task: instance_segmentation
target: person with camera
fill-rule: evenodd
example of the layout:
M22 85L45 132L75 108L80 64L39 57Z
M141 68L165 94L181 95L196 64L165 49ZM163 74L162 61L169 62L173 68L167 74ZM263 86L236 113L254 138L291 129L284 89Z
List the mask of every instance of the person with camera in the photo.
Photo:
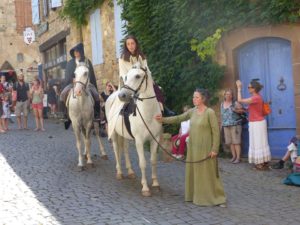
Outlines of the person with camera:
M242 105L234 100L233 92L231 89L227 89L224 93L224 100L221 104L221 118L222 126L224 133L225 144L230 146L230 149L232 154L232 158L230 161L234 164L240 163L241 151L241 143L242 123L242 119L239 113L238 112L242 113L243 109L242 110Z

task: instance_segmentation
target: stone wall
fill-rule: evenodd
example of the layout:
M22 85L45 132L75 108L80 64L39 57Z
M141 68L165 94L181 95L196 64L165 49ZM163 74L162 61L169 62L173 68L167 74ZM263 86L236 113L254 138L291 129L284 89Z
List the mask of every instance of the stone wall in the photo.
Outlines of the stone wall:
M15 6L15 2L10 0L2 0L0 3L0 15L4 15L0 17L0 68L5 61L9 62L17 73L22 69L23 69L26 80L32 80L37 74L37 70L32 71L27 69L30 67L36 67L40 60L36 42L30 45L25 44L23 40L23 34L17 33L16 26ZM18 54L24 56L17 59Z
M108 80L113 81L114 84L118 84L118 65L117 60L115 54L115 44L114 21L114 13L113 6L109 5L109 1L106 1L100 9L101 15L102 37L103 43L104 63L99 65L95 65L94 68L96 75L97 82L99 90L103 90L105 86L104 85ZM76 25L71 23L67 21L63 21L58 15L57 11L50 11L48 18L43 19L49 23L48 31L43 34L39 37L39 45L45 42L58 33L64 30L70 29L70 34L66 38L67 56L67 60L70 60L69 50L75 45L80 42L80 32ZM85 49L85 54L89 59L93 59L92 58L91 32L89 24L82 29L83 41Z
M118 62L115 53L115 42L114 19L114 10L109 1L106 1L100 9L101 19L102 33L103 47L103 51L104 63L99 65L95 65L94 68L96 74L97 82L99 90L104 90L106 81L112 81L116 86L118 83ZM86 54L90 59L92 58L91 39L91 35L90 26L88 25L83 29L83 33L84 43Z

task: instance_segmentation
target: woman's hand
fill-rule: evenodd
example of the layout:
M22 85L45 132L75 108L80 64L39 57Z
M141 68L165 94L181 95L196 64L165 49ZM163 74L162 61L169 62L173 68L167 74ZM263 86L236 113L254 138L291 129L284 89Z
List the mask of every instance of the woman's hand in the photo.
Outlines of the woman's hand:
M211 158L215 158L218 154L216 152L212 151L207 155Z
M236 83L238 89L241 89L242 87L242 82L239 80L237 80Z
M159 114L154 117L158 122L162 123L162 116L163 115Z

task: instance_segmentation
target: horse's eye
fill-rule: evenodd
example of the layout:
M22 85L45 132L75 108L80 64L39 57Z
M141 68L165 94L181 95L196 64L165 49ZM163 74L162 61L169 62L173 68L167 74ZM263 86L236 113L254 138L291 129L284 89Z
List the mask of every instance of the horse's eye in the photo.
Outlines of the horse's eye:
M135 77L136 79L140 79L142 77L140 75L136 75Z

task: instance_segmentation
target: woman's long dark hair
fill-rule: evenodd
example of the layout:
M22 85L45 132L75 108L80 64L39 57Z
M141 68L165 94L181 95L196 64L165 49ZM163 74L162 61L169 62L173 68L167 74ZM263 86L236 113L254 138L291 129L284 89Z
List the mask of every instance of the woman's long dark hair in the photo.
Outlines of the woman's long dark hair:
M137 57L137 59L140 55L144 61L145 57L146 58L142 51L140 49L138 41L136 37L132 35L128 35L124 40L122 54L121 58L125 59L124 60L129 62L130 60L130 56L132 55L128 49L126 45L126 43L128 39L132 39L134 40L136 44L136 48L135 52L133 56Z

